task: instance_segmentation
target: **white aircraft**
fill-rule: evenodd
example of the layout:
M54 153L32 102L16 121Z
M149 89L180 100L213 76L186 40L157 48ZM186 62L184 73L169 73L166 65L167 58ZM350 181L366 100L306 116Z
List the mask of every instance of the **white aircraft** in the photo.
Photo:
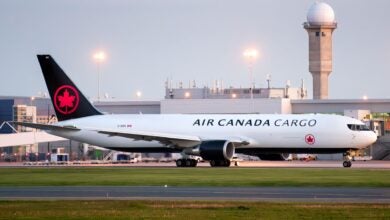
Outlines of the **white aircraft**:
M181 152L184 157L176 161L177 167L188 166L197 166L197 161L188 157L192 155L200 156L205 160L210 161L210 166L230 166L230 162L235 152L253 155L291 153L345 153L343 167L351 167L351 155L358 149L364 148L374 143L377 138L376 134L368 129L362 122L351 118L337 115L309 114L294 115L264 114L196 114L181 115L175 114L141 115L105 115L96 110L53 59L50 55L37 55L59 122L53 125L18 122L13 123L20 125L40 129L57 136L114 150L129 152Z

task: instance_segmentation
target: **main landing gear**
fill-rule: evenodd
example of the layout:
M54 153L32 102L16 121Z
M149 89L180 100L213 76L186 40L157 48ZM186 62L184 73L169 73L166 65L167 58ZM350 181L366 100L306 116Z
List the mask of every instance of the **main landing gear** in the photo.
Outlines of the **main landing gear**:
M210 160L210 163L211 167L229 167L231 165L231 161L229 160Z
M176 160L176 166L179 167L196 167L198 162L197 160L193 159L180 159Z

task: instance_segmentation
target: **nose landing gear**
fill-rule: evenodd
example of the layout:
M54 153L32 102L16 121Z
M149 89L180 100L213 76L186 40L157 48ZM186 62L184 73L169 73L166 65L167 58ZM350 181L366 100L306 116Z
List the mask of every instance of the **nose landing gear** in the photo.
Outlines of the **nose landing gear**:
M343 167L351 167L352 166L352 162L350 161L344 161L343 163Z
M344 167L348 168L352 166L352 157L355 153L352 151L347 151L347 152L343 154L344 161L343 162L343 167Z

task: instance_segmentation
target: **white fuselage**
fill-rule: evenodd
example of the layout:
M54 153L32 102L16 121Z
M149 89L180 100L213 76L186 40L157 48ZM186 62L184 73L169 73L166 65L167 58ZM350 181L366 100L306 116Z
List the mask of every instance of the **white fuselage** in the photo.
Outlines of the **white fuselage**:
M220 140L243 139L250 143L237 148L255 148L318 149L357 149L367 147L376 141L376 134L371 131L359 131L348 128L347 124L363 125L362 122L348 117L333 115L313 114L291 115L263 114L241 114L189 115L99 115L59 122L58 125L78 127L81 131L63 132L52 130L49 133L66 138L98 146L110 148L127 148L130 152L132 148L160 148L168 146L156 141L144 141L98 133L101 130L106 130L122 132L134 131L153 132L160 132L172 134L197 136L202 140Z

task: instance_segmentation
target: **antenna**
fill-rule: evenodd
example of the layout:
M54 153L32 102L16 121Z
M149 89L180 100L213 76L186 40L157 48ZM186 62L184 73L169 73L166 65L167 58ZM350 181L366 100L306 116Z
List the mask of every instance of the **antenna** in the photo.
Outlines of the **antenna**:
M268 84L268 89L270 89L270 86L271 76L272 75L268 74L266 76L267 86Z
M301 79L301 91L300 92L301 94L300 95L302 100L305 96L305 90L304 79Z
M289 80L287 80L286 83L286 91L285 98L289 98L289 89L291 85L291 81Z

